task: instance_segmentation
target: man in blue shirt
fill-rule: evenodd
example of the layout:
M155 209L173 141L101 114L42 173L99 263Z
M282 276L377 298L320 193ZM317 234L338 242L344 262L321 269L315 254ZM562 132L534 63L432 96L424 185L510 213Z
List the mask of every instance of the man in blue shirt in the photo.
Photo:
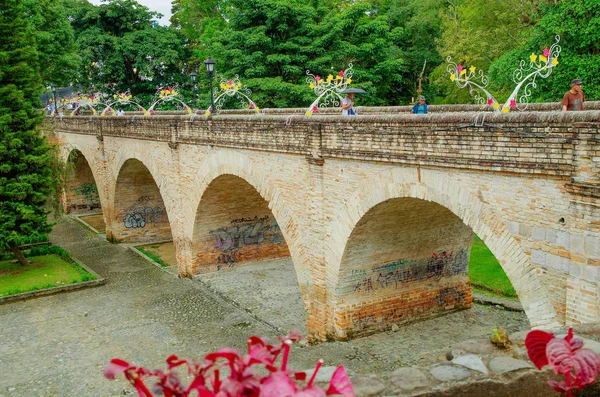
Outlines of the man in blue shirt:
M425 98L424 96L420 96L419 101L419 103L415 104L412 109L411 112L415 114L427 114L428 112L428 107L426 103L425 102Z

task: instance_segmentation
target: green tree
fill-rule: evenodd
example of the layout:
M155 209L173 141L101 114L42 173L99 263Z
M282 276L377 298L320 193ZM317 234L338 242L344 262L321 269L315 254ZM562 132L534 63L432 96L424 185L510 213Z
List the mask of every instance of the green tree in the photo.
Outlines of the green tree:
M47 211L43 208L47 198L52 193L57 181L55 173L53 151L39 129L43 116L38 110L41 80L38 68L39 63L35 40L31 34L31 27L22 0L0 0L0 65L0 246L9 247L22 265L28 264L18 246L28 240L38 238L51 230L51 226L47 221Z
M558 59L559 63L549 78L537 80L537 88L532 91L531 101L561 101L564 93L569 89L571 80L575 78L583 79L586 100L600 100L600 2L596 0L591 1L583 0L561 1L540 4L540 12L543 16L536 25L532 32L530 39L524 44L502 56L491 65L489 75L506 94L513 89L512 71L517 68L521 59L527 60L532 53L540 54L543 49L552 45L555 40L555 35L560 35L562 51Z
M23 0L24 7L32 24L33 32L37 46L40 69L43 84L47 86L53 83L64 86L69 84L76 79L76 75L80 60L74 41L74 31L69 21L64 3L60 0Z
M107 91L124 91L129 89L133 95L153 96L158 86L176 85L180 83L187 83L187 76L181 73L186 68L185 61L190 57L182 33L172 28L160 26L153 20L161 16L133 0L112 0L105 4L90 7L81 3L75 5L79 8L73 13L73 25L75 29L82 62L80 74L84 85L92 84L97 89L105 87Z
M493 61L525 42L537 17L535 0L506 0L500 1L478 0L448 0L448 7L441 13L441 25L442 35L438 42L438 49L443 58L451 56L454 62L469 65L475 65L477 69L487 71ZM445 64L441 64L433 73L431 79L439 86L439 93L445 103L458 103L471 102L467 90L459 90L449 79Z

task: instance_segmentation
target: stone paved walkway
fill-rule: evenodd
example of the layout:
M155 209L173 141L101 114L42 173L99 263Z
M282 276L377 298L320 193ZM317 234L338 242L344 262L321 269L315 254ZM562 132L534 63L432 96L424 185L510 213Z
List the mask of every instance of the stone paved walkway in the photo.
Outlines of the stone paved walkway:
M53 242L69 250L76 259L84 263L108 280L105 286L7 304L0 306L0 396L104 396L133 395L132 390L121 380L111 383L102 376L103 366L115 356L149 367L161 367L166 357L173 353L186 357L199 357L224 345L243 349L248 336L252 334L274 338L277 334L269 324L284 327L286 322L271 316L277 315L271 308L261 309L263 303L255 304L259 299L276 300L279 285L268 291L264 282L260 290L225 289L216 294L212 290L222 288L227 277L239 280L243 268L223 274L224 279L180 280L152 265L131 251L121 246L110 244L72 219L66 218L57 225L51 237ZM405 365L423 365L442 360L449 345L467 339L488 336L496 324L514 331L527 328L528 324L524 314L506 311L491 307L475 305L473 309L403 327L396 333L384 333L348 342L327 343L306 347L294 347L291 364L294 369L310 369L319 358L324 358L327 365L344 364L351 372L364 373L387 371ZM260 266L252 271L254 279L281 280L281 269L266 262L261 273ZM294 299L293 294L287 291L285 299ZM231 305L230 300L238 302L241 308Z

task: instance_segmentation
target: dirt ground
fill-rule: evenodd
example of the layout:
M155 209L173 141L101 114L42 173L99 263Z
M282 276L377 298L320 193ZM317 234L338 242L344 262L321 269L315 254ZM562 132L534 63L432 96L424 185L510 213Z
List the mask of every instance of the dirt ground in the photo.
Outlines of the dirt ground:
M80 216L79 219L80 219L101 233L105 233L106 232L106 228L103 216L103 214L96 214L92 215Z
M177 264L175 252L175 247L173 242L166 242L162 243L154 244L150 244L139 246L145 250L154 254L160 257L162 261L171 266L176 266Z

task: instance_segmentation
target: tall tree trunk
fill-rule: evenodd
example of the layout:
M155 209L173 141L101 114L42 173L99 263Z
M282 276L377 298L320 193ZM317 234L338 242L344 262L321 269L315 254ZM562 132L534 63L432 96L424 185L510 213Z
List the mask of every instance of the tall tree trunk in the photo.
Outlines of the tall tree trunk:
M21 265L26 266L30 264L30 262L26 259L18 246L13 242L9 242L9 247Z

